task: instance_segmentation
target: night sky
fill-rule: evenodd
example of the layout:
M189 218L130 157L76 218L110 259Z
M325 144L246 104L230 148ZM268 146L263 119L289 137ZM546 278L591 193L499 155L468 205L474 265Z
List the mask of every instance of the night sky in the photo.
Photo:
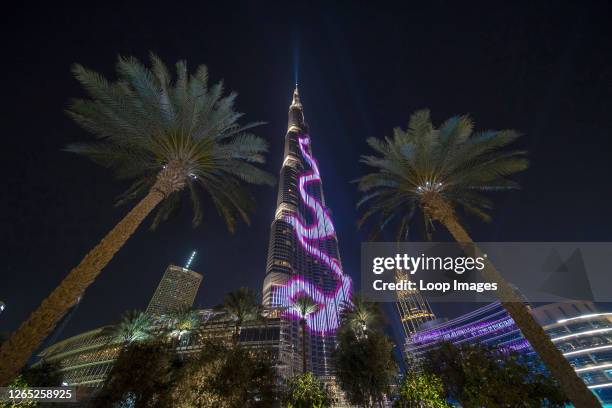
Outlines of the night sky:
M90 137L63 113L71 98L84 95L69 71L75 61L113 78L118 54L145 58L153 50L169 64L185 58L191 68L206 63L214 81L224 79L227 89L239 92L237 106L247 121L268 121L254 132L270 141L268 170L278 175L296 65L306 118L310 125L314 154L319 160L327 203L331 207L338 234L344 266L359 286L359 251L366 234L356 230L356 187L349 182L365 173L358 156L367 153L366 137L390 135L393 127L406 125L411 111L429 107L436 124L454 114L471 113L478 129L514 128L525 135L520 145L529 150L533 166L519 177L523 190L497 196L493 224L484 225L470 218L465 222L476 241L612 241L611 173L612 133L611 3L603 2L444 2L402 2L398 6L358 2L313 5L309 2L195 3L188 6L170 2L114 5L98 2L65 9L50 1L37 8L4 5L2 84L2 168L0 298L8 307L0 317L0 331L12 331L130 208L114 208L113 201L128 186L86 159L61 151L65 144ZM262 290L270 226L276 202L276 188L253 188L258 204L251 227L242 225L234 235L228 233L213 207L208 202L202 228L191 229L189 205L153 233L143 224L92 286L59 337L64 337L116 321L126 309L145 308L168 263L183 264L193 249L199 251L192 268L205 275L195 306L206 307L219 303L224 293L243 285Z

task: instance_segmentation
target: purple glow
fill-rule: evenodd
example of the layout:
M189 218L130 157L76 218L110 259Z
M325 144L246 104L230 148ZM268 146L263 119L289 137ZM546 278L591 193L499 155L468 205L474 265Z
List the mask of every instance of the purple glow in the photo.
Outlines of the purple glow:
M487 334L502 331L510 327L516 326L513 319L509 317L505 317L498 320L477 322L452 329L442 330L431 330L418 333L413 336L413 342L419 344L442 341L451 341L459 337L467 336L472 337L478 337Z
M339 311L350 299L352 280L344 274L339 260L331 256L316 244L320 241L335 237L335 230L330 216L322 204L305 190L308 184L321 181L317 161L312 157L307 148L310 144L310 138L306 135L298 137L301 153L312 170L300 173L298 181L300 196L304 204L313 214L314 222L310 225L305 225L298 213L288 215L284 218L293 228L299 242L305 251L328 267L338 282L334 290L328 293L302 276L295 276L290 279L282 286L274 288L273 295L276 303L288 308L282 315L298 319L302 317L290 307L297 296L305 294L319 305L318 310L306 317L306 327L312 333L321 335L335 332L339 326ZM337 306L338 311L333 306Z

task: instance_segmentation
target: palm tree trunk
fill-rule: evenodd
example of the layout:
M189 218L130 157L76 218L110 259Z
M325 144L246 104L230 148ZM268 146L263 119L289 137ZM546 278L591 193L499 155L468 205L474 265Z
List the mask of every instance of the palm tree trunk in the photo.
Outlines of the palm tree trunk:
M307 362L306 341L306 319L300 319L300 324L302 332L302 351L303 369L303 373L307 373Z
M567 396L576 408L602 407L595 396L587 387L584 382L577 374L558 348L554 345L550 338L532 316L523 301L492 264L487 259L485 268L481 272L486 281L498 284L497 296L503 306L547 367L551 374L559 383ZM482 256L480 249L475 245L467 232L460 224L451 206L439 195L423 199L423 208L430 217L442 223L448 230L453 237L467 252L476 257Z
M72 306L99 274L147 216L163 199L165 195L159 187L153 189L102 239L64 279L16 331L0 348L0 385L4 386L11 381L25 364L30 356L52 330L68 309Z

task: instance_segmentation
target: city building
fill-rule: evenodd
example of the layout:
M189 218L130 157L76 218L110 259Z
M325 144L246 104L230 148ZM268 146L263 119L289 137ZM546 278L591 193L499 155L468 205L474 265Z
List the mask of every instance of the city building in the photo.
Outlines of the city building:
M534 316L554 342L587 385L604 404L612 404L612 313L600 312L592 302L573 302L569 303L557 303L541 306L531 310Z
M495 302L450 320L444 319L437 319L423 323L418 331L407 338L406 349L406 354L418 360L426 353L435 348L442 342L452 342L453 344L472 343L476 342L495 347L518 351L524 350L530 347L511 317L499 302Z
M120 350L120 346L111 339L106 329L110 326L104 326L69 338L56 343L44 349L39 355L40 361L57 362L61 363L64 382L71 386L100 387L111 369Z
M416 290L409 290L397 291L397 300L396 305L404 333L404 338L407 338L416 332L422 324L433 320L436 318L429 304L420 291ZM400 282L409 280L408 274L404 271L396 270L396 281Z
M302 370L300 333L298 323L299 316L292 308L293 301L299 296L309 296L319 305L318 310L305 318L308 333L307 344L307 366L314 374L324 379L335 374L331 354L336 345L335 331L338 327L340 312L350 298L352 281L342 270L337 238L329 211L326 205L321 178L317 162L313 155L308 127L304 120L303 106L296 86L289 110L288 130L285 137L284 157L280 172L276 211L272 222L263 292L263 305L271 309L280 308L283 321L280 334L281 358L286 358L285 363L288 370L280 375L291 375Z
M190 269L174 265L169 265L166 270L145 312L152 315L161 315L192 306L194 301L202 279L202 275Z
M603 404L612 404L612 313L601 313L592 302L574 302L548 304L530 309L531 313L581 377ZM405 354L417 361L429 351L435 348L442 342L452 342L453 344L478 343L535 356L535 353L514 322L499 302L495 302L450 320L438 319L423 323L418 331L407 338Z
M103 326L52 344L44 349L38 355L40 361L60 362L65 382L72 386L100 387L113 366L120 349L116 342L112 342L107 329L111 326ZM170 311L185 307L191 307L203 276L191 270L173 265L169 265L164 274L147 308L147 313L154 315L161 315ZM204 322L208 320L213 312L203 310L198 312Z

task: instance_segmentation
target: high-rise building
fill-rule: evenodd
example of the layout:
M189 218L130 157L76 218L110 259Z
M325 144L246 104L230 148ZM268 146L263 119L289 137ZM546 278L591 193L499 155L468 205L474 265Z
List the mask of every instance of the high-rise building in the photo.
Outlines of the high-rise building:
M397 300L396 305L404 333L405 339L415 333L423 323L434 320L435 316L429 304L423 295L417 289L411 290L397 291ZM404 271L396 270L396 279L398 282L408 280L410 276Z
M169 265L166 270L145 312L152 315L161 315L184 308L192 306L203 277L198 273L186 268L174 265Z
M300 334L297 322L299 315L292 308L293 301L300 295L310 296L318 305L317 311L305 317L308 334L307 345L307 368L322 378L333 375L334 371L331 355L336 343L335 332L339 325L340 312L350 299L352 281L344 274L339 254L338 243L330 213L326 205L318 165L313 155L308 127L304 120L303 107L296 87L289 110L288 130L285 139L284 157L280 173L276 212L271 225L271 232L263 291L264 306L272 309L279 308L286 323L281 331L281 355L285 354L292 371L301 370L301 352Z
M530 308L530 312L551 338L552 342L558 347L579 376L605 406L612 403L612 313L600 312L592 302L573 301L569 302L548 304L534 308ZM515 351L532 357L531 361L534 369L542 369L542 364L516 324L499 302L495 302L450 320L439 319L423 323L417 332L408 337L406 345L406 354L414 361L418 361L429 351L436 348L443 342L451 342L457 345L468 343L479 343L506 350Z

